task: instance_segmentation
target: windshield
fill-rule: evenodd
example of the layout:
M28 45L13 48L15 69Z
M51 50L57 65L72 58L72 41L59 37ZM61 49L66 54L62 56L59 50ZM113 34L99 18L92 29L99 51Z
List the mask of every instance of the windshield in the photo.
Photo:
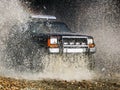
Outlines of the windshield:
M60 33L71 32L69 28L68 28L66 24L59 22L31 22L30 27L30 31L31 29L32 33L39 33L37 34L42 33L52 33L50 32L54 33L59 32Z

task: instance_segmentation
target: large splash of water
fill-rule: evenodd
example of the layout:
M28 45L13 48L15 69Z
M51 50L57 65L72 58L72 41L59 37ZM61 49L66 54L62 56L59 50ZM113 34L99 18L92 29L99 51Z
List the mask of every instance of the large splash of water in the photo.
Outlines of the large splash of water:
M21 5L21 3L17 0L1 0L0 3L0 75L14 77L18 78L33 79L42 79L49 78L56 79L73 80L77 80L90 79L93 77L93 73L88 70L87 67L87 62L85 62L85 57L82 55L70 55L66 56L56 55L50 55L44 54L42 50L38 49L37 44L33 44L29 38L29 35L28 35L23 31L27 29L27 25L21 26L21 23L25 23L28 19L28 14Z
M10 1L6 0L0 0L0 70L1 74L4 73L6 73L7 76L7 73L6 72L10 70L7 70L7 67L5 67L5 61L8 61L6 60L5 59L7 55L6 54L6 50L5 52L6 48L7 43L6 45L6 43L8 39L9 34L13 25L21 23L27 21L28 15L29 14L25 12L21 6L21 3L17 0L8 0ZM8 73L10 73L9 71Z
M28 19L28 14L21 5L21 3L17 0L1 0L0 3L0 75L16 77L16 78L37 79L49 78L56 79L73 80L90 79L95 75L87 69L87 63L84 62L85 58L80 58L83 56L77 55L66 56L44 55L42 51L37 48L35 44L29 42L29 38L24 35L22 30L24 29L20 27L18 27L22 29L17 30L16 28L10 29L13 25L26 22ZM119 33L120 35L119 27L120 29L119 23L120 25L119 16L119 9L116 4L116 0L115 1L111 0L96 0L96 3L94 0L88 5L85 4L87 3L83 3L84 8L81 8L82 11L77 10L79 11L76 12L81 13L78 20L80 23L80 27L79 27L82 31L82 33L94 36L96 44L97 50L97 52L95 56L96 64L96 70L108 77L109 76L116 74L120 72L120 65L119 67L120 61L120 48L120 44L119 40L120 38ZM16 70L13 69L13 67L16 67ZM33 68L33 71L28 70ZM30 68L32 63L32 68ZM17 64L15 63L13 62L17 62ZM20 72L24 71L24 73ZM75 61L77 62L72 62Z
M77 13L81 13L79 15L79 27L81 31L81 33L88 34L88 35L92 35L95 39L97 50L95 57L96 63L96 67L97 71L99 71L105 77L113 76L114 78L114 74L116 77L117 73L119 76L120 69L120 65L119 67L120 61L120 29L120 16L119 7L117 5L117 0L90 0L92 1L88 4L90 5L86 5L87 2L86 1L83 5L84 8L80 9L82 10Z

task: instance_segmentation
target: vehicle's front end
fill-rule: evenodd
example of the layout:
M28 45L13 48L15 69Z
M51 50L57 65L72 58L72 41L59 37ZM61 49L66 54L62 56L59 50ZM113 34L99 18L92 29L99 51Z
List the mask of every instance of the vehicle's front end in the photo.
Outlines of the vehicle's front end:
M96 51L94 42L93 37L89 36L81 35L76 35L72 34L74 35L69 34L71 35L67 34L59 35L55 34L57 35L50 35L48 39L48 45L47 43L48 47L49 53L63 53L61 54L68 53L81 53L92 54L96 52L94 51Z

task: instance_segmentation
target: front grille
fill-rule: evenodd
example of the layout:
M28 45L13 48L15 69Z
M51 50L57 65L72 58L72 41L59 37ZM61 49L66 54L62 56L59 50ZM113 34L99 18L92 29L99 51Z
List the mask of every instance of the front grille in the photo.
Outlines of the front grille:
M69 36L71 37L63 37L63 46L66 47L87 47L87 39L88 38L78 37L73 36L75 37Z

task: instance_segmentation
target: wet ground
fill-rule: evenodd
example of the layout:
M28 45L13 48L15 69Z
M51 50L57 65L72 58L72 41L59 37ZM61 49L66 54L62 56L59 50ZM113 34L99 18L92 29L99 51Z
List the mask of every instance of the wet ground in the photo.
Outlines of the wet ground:
M107 80L98 80L88 81L84 80L79 82L75 81L70 81L70 82L62 80L63 81L53 80L34 80L36 81L32 80L20 80L7 77L8 78L4 77L0 77L0 90L120 90L120 81L116 79L115 81L115 79L113 80L105 79Z

